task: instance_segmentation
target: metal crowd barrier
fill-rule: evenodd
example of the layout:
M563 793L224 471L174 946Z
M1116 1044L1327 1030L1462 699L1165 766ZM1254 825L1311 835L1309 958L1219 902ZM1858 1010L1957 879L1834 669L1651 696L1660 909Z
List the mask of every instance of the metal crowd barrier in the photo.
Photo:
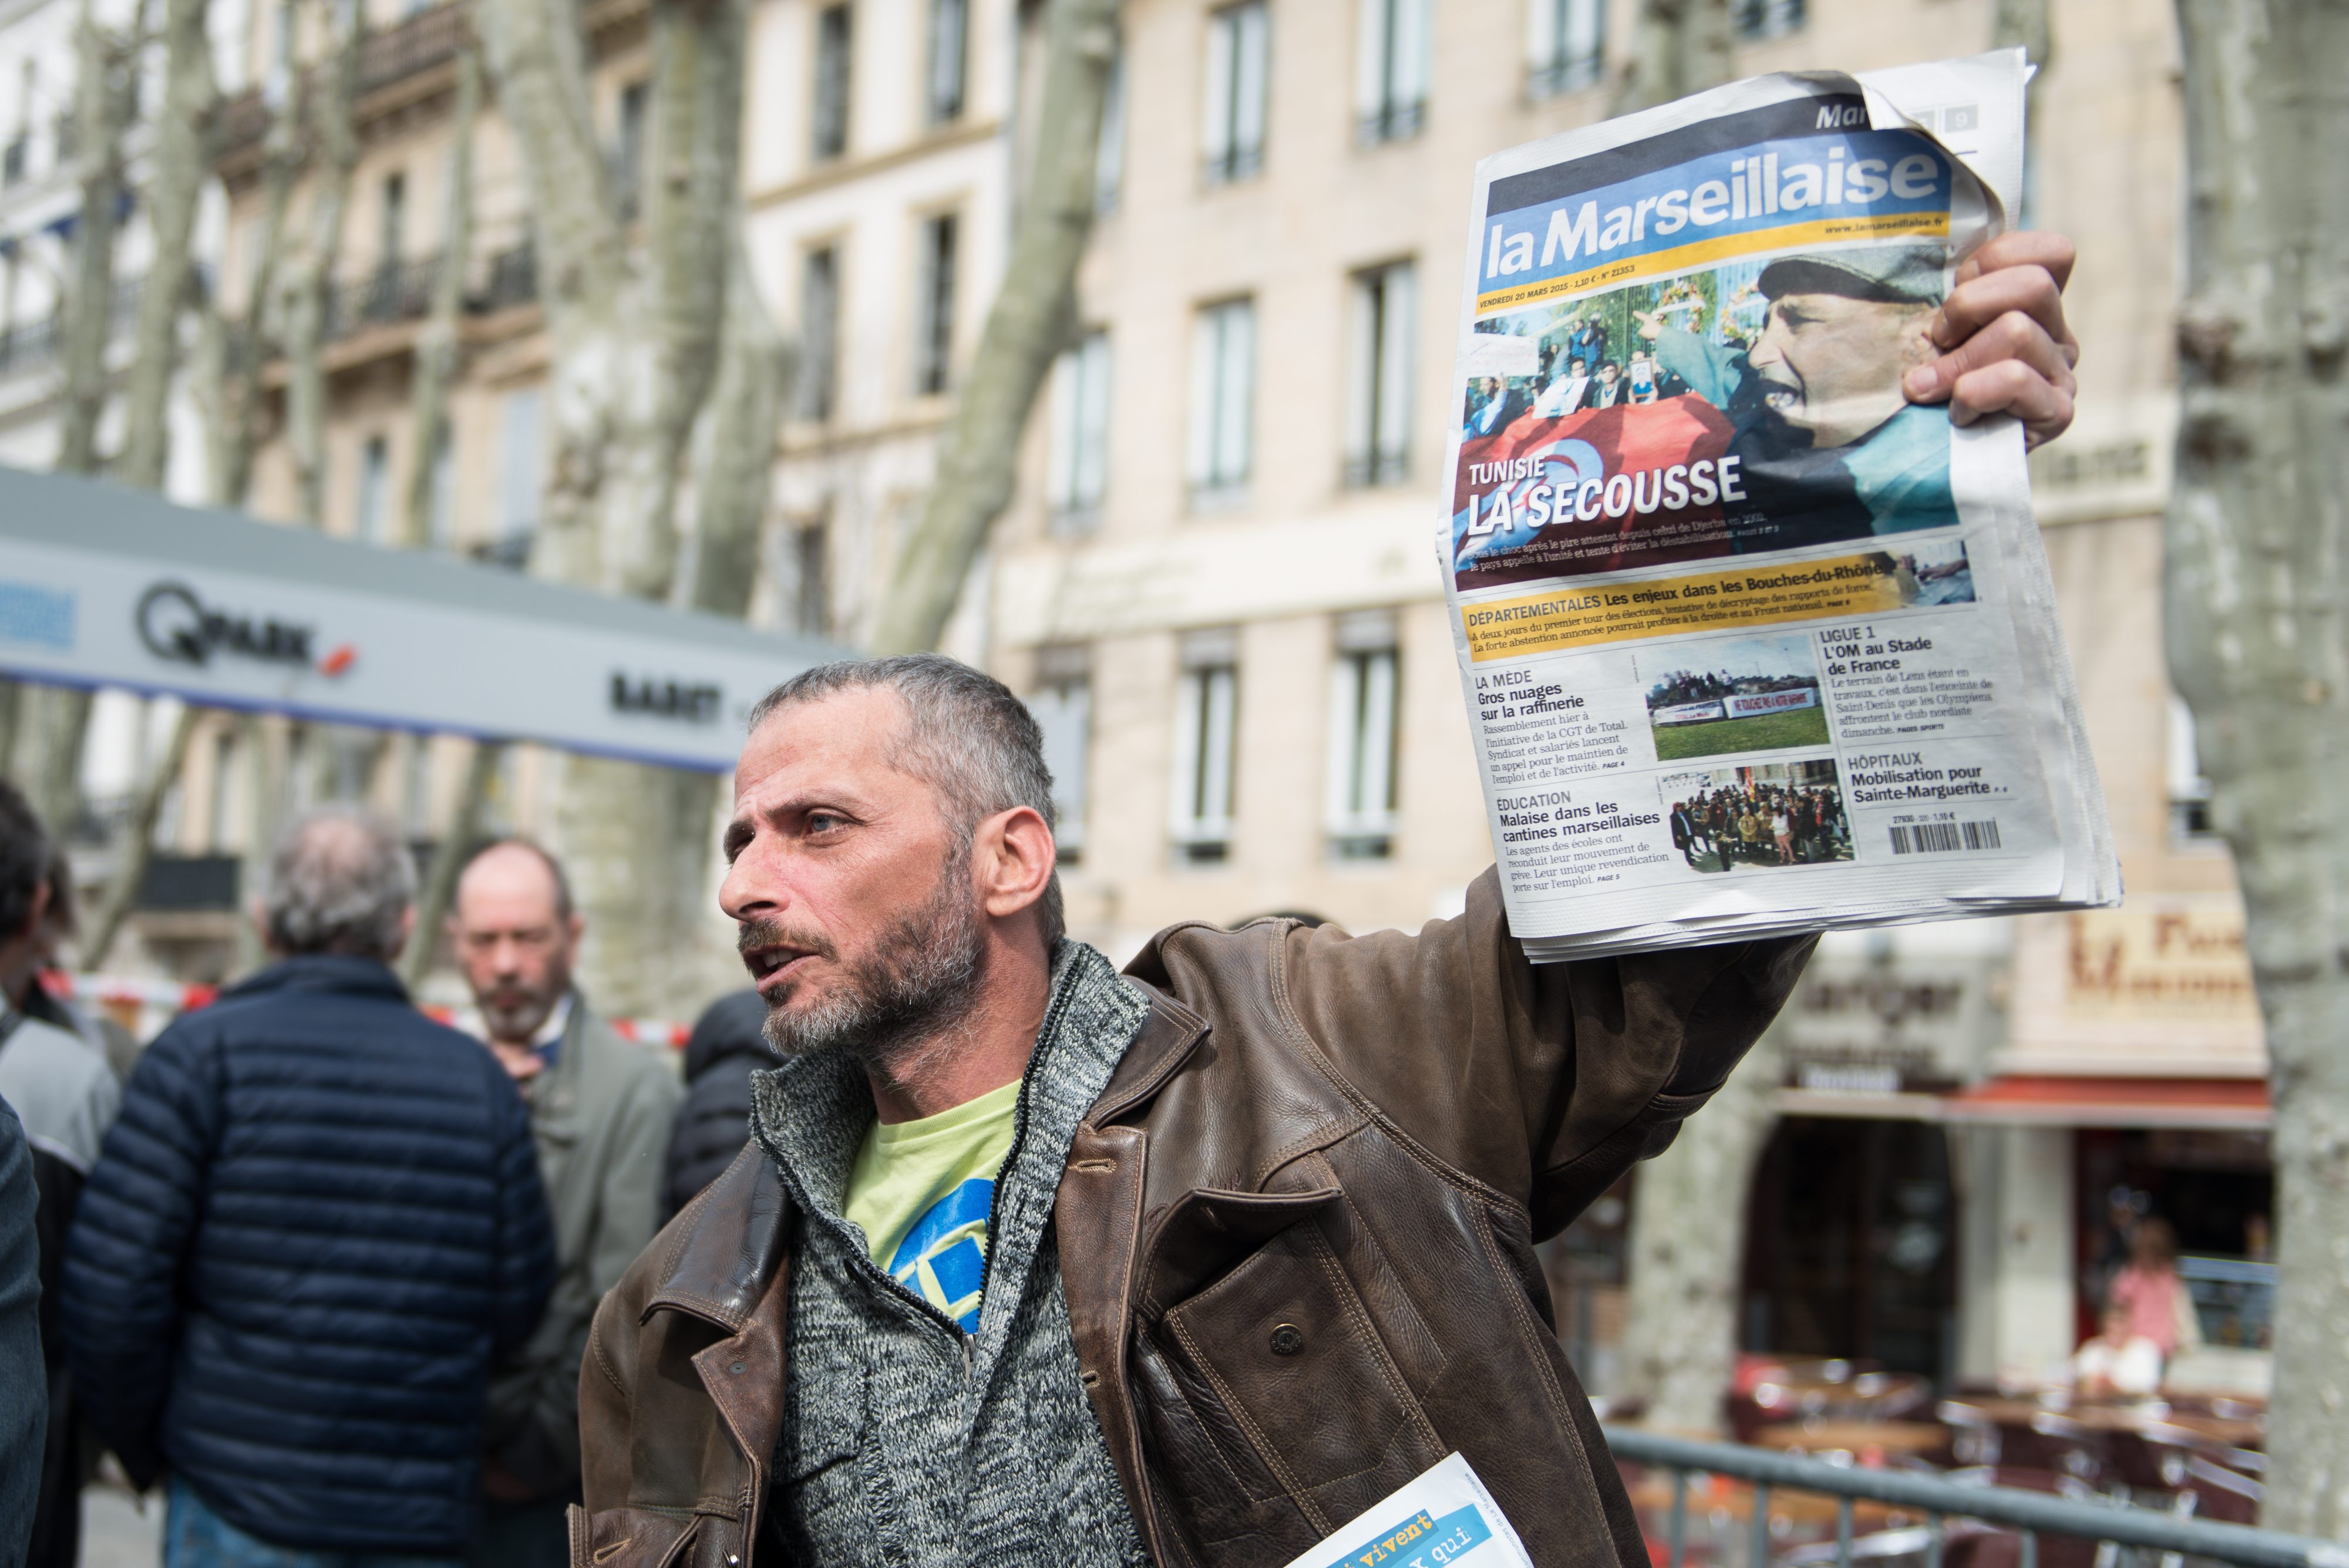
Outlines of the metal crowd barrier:
M2188 1556L2258 1568L2349 1568L2349 1545L2278 1532L2177 1516L2118 1502L2086 1501L2012 1488L1971 1486L1936 1475L1847 1466L1744 1446L1682 1438L1612 1425L1603 1430L1616 1459L1669 1469L1672 1475L1666 1568L1685 1568L1690 1479L1692 1473L1729 1476L1754 1483L1750 1568L1772 1568L1769 1496L1772 1488L1833 1496L1838 1502L1834 1560L1837 1568L1853 1568L1853 1501L1864 1499L1921 1512L1928 1521L1920 1532L1927 1568L1941 1568L1946 1521L1954 1517L2007 1526L2020 1532L2019 1568L2037 1568L2039 1535L2049 1534L2143 1548L2177 1557Z

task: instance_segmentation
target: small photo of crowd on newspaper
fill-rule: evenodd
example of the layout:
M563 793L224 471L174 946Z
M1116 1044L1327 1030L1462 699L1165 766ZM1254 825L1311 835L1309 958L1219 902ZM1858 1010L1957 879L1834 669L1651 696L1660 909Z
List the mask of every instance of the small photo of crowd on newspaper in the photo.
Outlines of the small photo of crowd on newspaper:
M1838 774L1833 758L1736 766L1664 776L1659 783L1672 840L1691 871L1722 873L1851 861L1855 858L1851 829L1843 804Z
M1648 683L1646 701L1657 758L1665 761L1795 747L1819 748L1830 741L1827 719L1821 699L1819 670L1810 637L1801 634L1777 634L1677 647L1640 659L1643 675L1651 664L1662 668Z

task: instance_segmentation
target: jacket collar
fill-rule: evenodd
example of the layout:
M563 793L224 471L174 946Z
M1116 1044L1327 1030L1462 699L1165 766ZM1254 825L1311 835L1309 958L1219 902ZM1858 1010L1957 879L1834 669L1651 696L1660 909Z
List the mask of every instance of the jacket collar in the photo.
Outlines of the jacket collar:
M271 964L222 993L222 1001L267 994L303 992L378 996L405 1002L409 993L389 966L377 959L354 955L320 953L291 956Z
M672 1228L674 1241L643 1317L663 1309L679 1310L740 1334L761 1302L783 1254L792 1200L768 1142L770 1119L788 1127L779 1140L794 1157L794 1170L837 1210L849 1164L873 1113L864 1076L843 1053L797 1059L753 1077L759 1133ZM1060 1060L1069 1066L1069 1088L1095 1098L1082 1117L1088 1125L1102 1125L1154 1095L1188 1056L1207 1030L1199 1016L1147 983L1117 977L1097 952L1081 943L1065 942L1055 956L1053 997L1030 1075ZM1105 1030L1059 1027L1086 1000L1111 1007L1133 1026ZM1131 1009L1117 1005L1130 997L1147 1005Z

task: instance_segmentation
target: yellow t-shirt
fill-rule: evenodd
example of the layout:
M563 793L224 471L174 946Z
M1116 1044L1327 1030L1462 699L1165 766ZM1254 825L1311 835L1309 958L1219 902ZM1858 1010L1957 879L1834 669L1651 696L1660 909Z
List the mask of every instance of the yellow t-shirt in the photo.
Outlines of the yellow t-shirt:
M1011 1146L1020 1082L1017 1080L939 1115L892 1126L876 1122L868 1131L850 1172L843 1216L862 1229L874 1262L969 1333L977 1333L995 1179Z

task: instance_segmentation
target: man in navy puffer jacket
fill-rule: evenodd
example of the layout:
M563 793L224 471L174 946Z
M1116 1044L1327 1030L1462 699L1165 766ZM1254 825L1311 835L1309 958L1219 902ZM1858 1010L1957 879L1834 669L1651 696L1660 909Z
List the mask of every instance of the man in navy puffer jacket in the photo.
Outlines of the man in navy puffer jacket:
M141 1486L171 1474L166 1563L295 1564L455 1558L462 1552L476 1480L485 1389L493 1363L527 1337L554 1278L553 1242L526 1111L507 1074L478 1043L416 1013L389 967L413 925L414 870L403 845L363 814L330 809L298 822L276 849L263 918L275 963L160 1035L138 1066L83 1195L68 1250L63 1296L72 1369L91 1422Z

